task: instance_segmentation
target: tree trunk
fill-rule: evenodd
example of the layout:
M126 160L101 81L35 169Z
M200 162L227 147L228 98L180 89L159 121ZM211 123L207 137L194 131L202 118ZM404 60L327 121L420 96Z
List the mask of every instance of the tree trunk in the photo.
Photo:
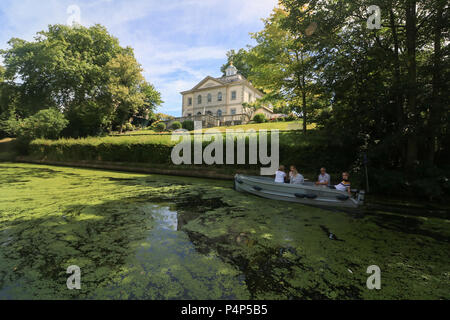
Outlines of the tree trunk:
M403 126L403 119L404 115L403 106L403 96L401 86L401 74L400 70L399 47L400 47L399 43L397 31L395 23L395 15L392 9L390 12L390 27L392 32L394 44L394 83L395 99L396 107L397 127L402 130Z
M431 167L434 165L435 154L437 141L441 127L442 106L441 95L441 87L442 83L441 74L441 61L442 53L441 46L443 14L444 1L440 0L436 0L436 14L434 20L434 45L433 68L432 91L432 103L429 114L427 144L428 148L425 161L426 166Z
M302 92L302 103L303 121L303 133L306 134L307 130L307 112L306 107L307 109L306 100L306 93L304 89Z
M416 0L407 0L406 15L406 36L407 58L407 71L408 69L407 78L407 134L406 157L405 168L411 168L417 165L418 159L418 140L417 136L418 122L416 91L417 87L417 77L416 54L416 39L417 35L416 22Z

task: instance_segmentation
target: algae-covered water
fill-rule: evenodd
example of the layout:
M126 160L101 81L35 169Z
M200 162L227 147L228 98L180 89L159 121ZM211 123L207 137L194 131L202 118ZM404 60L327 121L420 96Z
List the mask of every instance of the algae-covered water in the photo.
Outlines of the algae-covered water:
M402 215L384 212L363 212L349 213L325 210L289 203L273 201L235 192L230 182L151 175L21 164L3 163L0 167L0 299L415 299L450 299L450 262L449 257L450 221L442 218ZM375 264L381 269L381 290L369 290L366 285L367 267ZM65 272L71 264L81 268L81 290L68 290L66 283L69 275Z

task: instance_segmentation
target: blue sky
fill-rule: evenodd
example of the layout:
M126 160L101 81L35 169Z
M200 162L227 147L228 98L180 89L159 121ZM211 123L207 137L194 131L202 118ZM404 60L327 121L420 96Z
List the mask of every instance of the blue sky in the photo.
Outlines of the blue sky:
M96 0L92 1L60 0L1 0L0 5L0 49L6 48L8 40L13 37L32 40L36 32L44 29L50 24L67 23L73 12L67 11L71 5L79 6L81 25L88 26L98 23L106 26L113 35L119 38L122 46L130 46L134 48L137 59L143 65L145 77L160 91L165 102L159 111L177 116L181 114L181 91L190 89L207 75L220 76L220 66L226 62L226 52L231 49L238 49L252 43L249 33L261 30L263 26L261 19L268 17L273 8L277 4L277 0L121 0Z

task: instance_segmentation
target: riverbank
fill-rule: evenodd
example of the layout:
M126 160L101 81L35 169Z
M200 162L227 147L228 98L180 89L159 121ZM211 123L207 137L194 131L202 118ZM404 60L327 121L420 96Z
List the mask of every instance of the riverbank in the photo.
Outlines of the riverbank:
M171 176L186 177L233 181L236 174L253 175L259 176L259 170L253 169L241 169L237 170L233 167L213 168L198 166L195 167L187 165L173 166L137 163L94 161L80 161L72 162L68 161L64 162L60 161L38 160L28 157L16 157L15 162L22 163L77 168L108 170L133 173L158 174ZM408 197L383 196L371 194L366 194L365 207L369 210L375 211L394 212L399 214L421 216L436 217L446 219L450 219L450 206L444 203L427 201L420 199ZM316 173L303 173L307 179L314 180Z

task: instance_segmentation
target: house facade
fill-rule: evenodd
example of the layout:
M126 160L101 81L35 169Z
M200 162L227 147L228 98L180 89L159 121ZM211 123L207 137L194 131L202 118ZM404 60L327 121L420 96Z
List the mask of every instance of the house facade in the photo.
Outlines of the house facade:
M182 92L182 117L177 119L178 121L189 119L204 119L209 126L232 125L241 124L249 122L256 113L265 113L269 119L273 113L272 109L268 107L263 107L255 112L250 112L244 107L243 103L251 103L263 97L263 93L254 87L246 78L239 74L237 68L231 64L226 70L226 75L219 78L207 77L190 90Z

